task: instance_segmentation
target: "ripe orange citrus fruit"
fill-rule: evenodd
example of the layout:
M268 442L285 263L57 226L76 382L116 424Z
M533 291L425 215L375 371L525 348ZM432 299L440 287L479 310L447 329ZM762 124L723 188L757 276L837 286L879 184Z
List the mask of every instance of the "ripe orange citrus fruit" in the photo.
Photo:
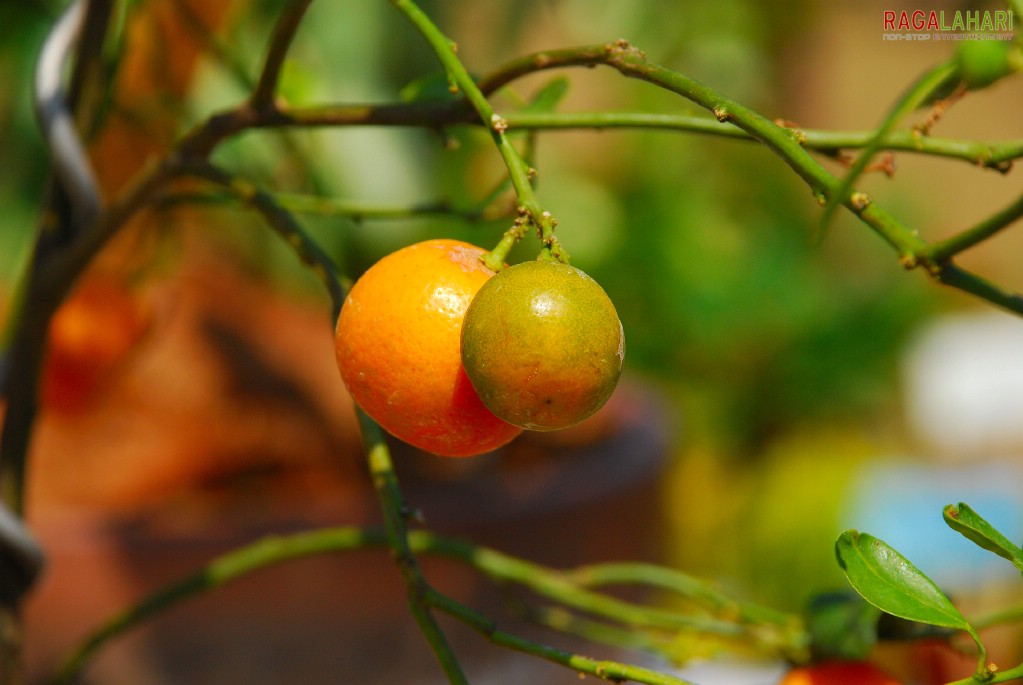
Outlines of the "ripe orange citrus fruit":
M358 405L389 433L422 450L445 456L470 456L491 451L513 440L522 430L497 418L483 405L464 372L459 353L459 337L464 314L475 293L495 274L480 261L486 251L470 244L452 240L429 240L400 249L377 262L358 279L344 302L336 327L335 346L337 363L345 385Z
M878 667L868 662L862 661L826 661L818 663L793 668L784 675L779 685L901 685L899 681Z
M462 360L471 382L486 406L504 421L529 429L543 431L569 427L592 415L608 400L621 374L624 357L624 333L614 306L602 288L584 272L570 265L551 261L532 261L505 268L481 288L467 310L461 336Z

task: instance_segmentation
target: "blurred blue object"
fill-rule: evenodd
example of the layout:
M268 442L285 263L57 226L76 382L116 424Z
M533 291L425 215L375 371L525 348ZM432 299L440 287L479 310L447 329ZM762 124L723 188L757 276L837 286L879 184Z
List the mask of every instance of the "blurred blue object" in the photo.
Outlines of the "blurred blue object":
M849 527L870 533L891 545L942 587L951 590L975 590L987 583L1018 580L1019 572L1006 560L982 549L945 525L941 514L945 505L965 502L1011 540L1020 541L1023 536L1023 503L1019 496L1019 483L1023 481L1023 465L1007 460L948 466L928 461L891 460L865 464L850 487L846 513L841 520Z

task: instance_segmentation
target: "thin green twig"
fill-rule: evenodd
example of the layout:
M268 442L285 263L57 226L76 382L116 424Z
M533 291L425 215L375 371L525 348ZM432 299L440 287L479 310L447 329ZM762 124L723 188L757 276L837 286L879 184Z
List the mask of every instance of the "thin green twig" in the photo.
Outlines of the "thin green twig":
M619 562L587 565L572 570L567 576L573 583L589 588L620 584L641 585L665 590L684 598L714 614L746 623L765 624L781 627L792 627L798 622L793 615L755 604L741 601L722 592L705 581L674 569L658 565L636 562Z
M935 262L942 262L976 245L993 236L1010 225L1023 216L1023 194L1014 202L970 228L964 230L947 239L933 244L929 247L927 256Z
M393 4L407 17L425 38L444 67L453 85L463 93L491 135L508 171L509 176L519 201L540 233L546 255L550 258L568 262L568 255L558 242L554 233L556 221L550 213L544 210L534 191L532 183L535 172L526 162L506 135L507 121L496 112L457 56L454 43L448 39L425 13L411 0L392 0ZM498 251L486 260L489 267L498 271L506 256Z
M471 627L496 645L545 659L579 672L617 683L634 682L649 685L692 685L689 681L645 668L612 661L594 659L546 646L498 629L494 623L477 612L435 591L430 591L425 598L433 606Z
M263 568L298 558L330 551L342 551L386 544L386 535L381 531L344 527L316 530L284 536L271 536L216 558L197 572L146 597L133 606L117 614L98 627L65 659L57 673L50 681L51 685L61 685L72 682L95 654L109 641L187 599L216 589L236 579Z
M529 590L541 597L555 601L561 605L615 621L634 628L654 628L673 631L686 631L732 639L742 638L755 642L760 638L750 637L754 633L736 621L681 613L634 603L591 590L576 582L577 575L585 575L585 571L560 572L526 560L510 556L497 551L446 538L433 538L422 550L464 561L497 582L513 583ZM770 645L763 644L770 650L775 649L776 641L772 640ZM635 581L641 585L647 580L639 576Z
M624 628L608 622L586 618L575 612L556 606L535 607L531 606L519 607L525 617L534 622L555 630L580 637L590 642L656 654L673 661L677 661L677 650L673 650L671 634L661 631L643 630L632 627Z
M756 140L740 128L720 125L719 121L711 117L700 115L622 111L618 112L515 112L504 115L511 131L517 130L614 129L655 129L682 131L748 141ZM1023 141L1017 140L982 142L924 136L910 130L891 131L877 141L878 150L907 152L962 160L978 166L1007 172L1013 160L1023 157ZM841 152L863 148L871 144L875 131L834 131L800 128L786 125L805 148L833 156Z
M835 209L852 189L869 164L874 154L879 148L883 139L891 132L901 119L922 105L940 85L947 81L955 72L957 67L953 60L932 68L919 78L894 105L861 153L828 200L821 218L822 227L827 225Z

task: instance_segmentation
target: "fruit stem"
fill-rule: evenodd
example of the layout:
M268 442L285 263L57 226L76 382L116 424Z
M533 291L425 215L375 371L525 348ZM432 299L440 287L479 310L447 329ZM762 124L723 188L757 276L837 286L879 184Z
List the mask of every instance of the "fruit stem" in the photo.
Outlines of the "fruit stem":
M506 230L498 244L482 258L483 264L496 273L504 268L508 252L525 234L525 228L528 220L524 215L524 210L520 208L519 217L515 219L512 226Z

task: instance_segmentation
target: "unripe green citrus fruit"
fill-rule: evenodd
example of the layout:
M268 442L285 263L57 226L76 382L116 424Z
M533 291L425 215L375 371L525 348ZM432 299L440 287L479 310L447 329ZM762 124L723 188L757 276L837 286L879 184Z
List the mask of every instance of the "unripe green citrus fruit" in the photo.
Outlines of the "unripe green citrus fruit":
M485 283L475 295L466 312L461 333L461 354L464 368L481 400L495 415L507 422L530 430L546 431L572 426L593 414L608 400L621 374L625 350L623 329L614 306L602 288L593 279L577 268L554 261L531 261L506 268Z
M1012 45L1010 41L992 40L970 40L961 42L956 51L956 61L961 77L972 90L987 87L1012 72L1012 66L1010 62L1010 52Z

